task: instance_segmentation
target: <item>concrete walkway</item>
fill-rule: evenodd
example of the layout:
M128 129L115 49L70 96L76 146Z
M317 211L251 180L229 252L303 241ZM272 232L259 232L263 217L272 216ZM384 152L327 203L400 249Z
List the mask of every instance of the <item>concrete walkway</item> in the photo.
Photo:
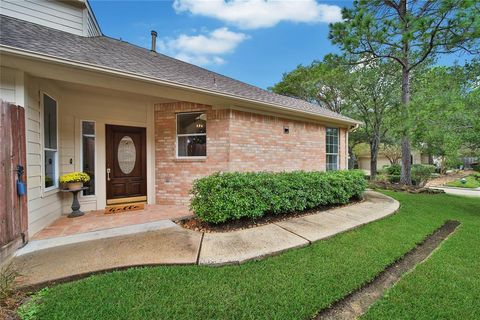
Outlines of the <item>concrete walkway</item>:
M435 189L439 189L443 190L448 194L471 197L480 197L480 188L474 188L470 189L466 188L446 187L440 187L436 186L430 188Z
M214 265L235 264L276 254L289 249L306 246L315 241L321 240L392 214L399 208L399 202L378 192L367 191L363 202L310 215L270 224L254 228L223 233L202 233L182 228L168 220L128 227L118 228L44 240L33 241L17 252L14 262L23 275L20 286L36 285L99 271L142 265L193 264Z

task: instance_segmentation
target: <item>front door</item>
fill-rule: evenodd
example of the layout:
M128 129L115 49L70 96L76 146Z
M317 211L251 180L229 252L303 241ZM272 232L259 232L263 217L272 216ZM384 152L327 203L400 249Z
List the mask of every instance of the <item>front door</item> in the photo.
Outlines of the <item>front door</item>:
M147 200L146 161L146 128L137 127L110 125L106 125L106 157L107 179L107 205L132 202L143 202Z

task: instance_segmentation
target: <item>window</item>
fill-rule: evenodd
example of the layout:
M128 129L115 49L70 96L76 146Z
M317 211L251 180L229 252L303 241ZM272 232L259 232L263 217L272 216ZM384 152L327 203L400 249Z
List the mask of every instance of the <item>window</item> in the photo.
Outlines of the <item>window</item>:
M43 94L43 126L44 148L44 172L45 176L44 187L46 191L58 188L58 145L57 110L57 102L52 98L46 94Z
M206 113L182 113L177 115L177 157L206 157Z
M338 128L327 128L326 131L326 171L334 170L339 170L338 143L339 139Z
M95 122L91 121L81 121L81 145L82 151L81 153L82 157L81 161L82 171L86 173L90 176L90 182L84 183L84 187L88 187L89 188L83 191L83 195L86 196L91 195L95 195Z

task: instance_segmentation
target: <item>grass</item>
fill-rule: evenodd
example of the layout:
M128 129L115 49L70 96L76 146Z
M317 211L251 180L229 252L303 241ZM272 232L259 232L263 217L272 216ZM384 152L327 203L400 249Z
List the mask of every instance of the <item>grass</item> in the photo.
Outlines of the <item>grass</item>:
M449 219L459 220L462 224L456 232L427 262L405 277L365 315L365 319L456 319L480 318L480 305L476 299L480 294L480 200L446 195L418 195L388 192L402 203L398 213L390 217L304 248L289 251L278 256L237 266L214 267L196 266L172 266L133 269L94 276L74 282L55 286L41 291L39 300L21 309L26 318L49 319L308 319L316 313L373 278L388 265L400 257Z
M466 183L464 185L460 180L460 179L450 182L446 184L447 186L465 188L479 188L480 186L480 179L476 179L473 175L470 175L465 178L466 179Z

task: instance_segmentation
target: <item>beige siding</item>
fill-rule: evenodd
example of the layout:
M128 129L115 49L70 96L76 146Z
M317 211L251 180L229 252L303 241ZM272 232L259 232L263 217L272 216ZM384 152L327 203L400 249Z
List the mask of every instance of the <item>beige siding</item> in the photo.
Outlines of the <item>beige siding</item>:
M59 106L61 101L60 90L52 82L28 77L25 82L26 86L26 111L27 117L26 121L27 139L27 163L28 209L29 234L32 235L48 225L60 216L61 212L61 194L57 191L44 192L43 187L44 182L43 171L43 155L42 134L41 130L42 126L41 108L39 99L40 95L40 91L44 91L58 100Z
M101 34L100 29L94 17L93 12L89 9L84 11L84 35L89 36L100 36Z
M0 98L5 101L14 103L15 99L15 73L10 69L2 67L0 71Z
M78 35L92 36L96 36L100 34L89 7L81 3L75 5L71 3L59 1L39 0L0 0L0 6L1 14L53 28Z

